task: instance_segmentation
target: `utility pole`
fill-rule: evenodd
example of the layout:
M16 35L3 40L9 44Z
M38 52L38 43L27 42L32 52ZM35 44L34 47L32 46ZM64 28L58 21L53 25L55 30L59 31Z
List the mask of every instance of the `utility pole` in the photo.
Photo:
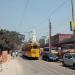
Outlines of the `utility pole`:
M71 4L72 10L72 21L74 21L74 11L73 0L71 0Z
M74 9L73 0L71 0L71 3L72 15L71 27L73 32L73 36L74 42L75 40L75 26L74 15ZM74 50L75 48L75 42L74 43Z
M75 33L75 26L74 15L74 9L73 0L71 0L71 6L72 18L71 25L71 29L73 32L74 35Z
M51 53L51 23L49 18L49 53Z

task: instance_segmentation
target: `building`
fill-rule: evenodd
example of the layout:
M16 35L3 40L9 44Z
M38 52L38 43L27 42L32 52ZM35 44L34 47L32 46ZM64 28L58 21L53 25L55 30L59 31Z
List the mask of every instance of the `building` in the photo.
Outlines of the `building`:
M51 37L51 43L53 46L57 46L58 45L59 47L61 43L65 40L73 38L73 34L57 34Z
M57 34L53 36L51 36L51 50L54 49L52 50L59 51L57 52L61 54L60 55L64 53L62 52L67 52L69 50L73 52L72 50L74 50L74 42L75 42L73 38L73 34ZM48 42L45 46L45 47L49 47L49 46Z

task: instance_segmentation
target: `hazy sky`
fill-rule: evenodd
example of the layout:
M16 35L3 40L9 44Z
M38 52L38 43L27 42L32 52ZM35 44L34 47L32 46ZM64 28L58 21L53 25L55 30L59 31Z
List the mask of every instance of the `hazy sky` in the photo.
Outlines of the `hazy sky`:
M27 32L34 30L35 30L35 33L36 31L38 37L40 37L44 35L47 35L48 33L49 17L52 23L52 35L59 33L72 33L72 31L70 31L70 27L69 23L71 19L71 0L0 0L0 28L8 29L8 30L20 32L22 33ZM74 4L75 5L75 2L75 0L74 0ZM74 9L75 11L75 6Z

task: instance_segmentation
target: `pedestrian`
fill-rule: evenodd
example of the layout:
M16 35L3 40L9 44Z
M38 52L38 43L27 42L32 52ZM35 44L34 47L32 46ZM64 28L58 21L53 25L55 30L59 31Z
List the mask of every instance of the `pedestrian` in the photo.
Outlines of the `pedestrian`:
M2 72L2 53L0 49L0 72Z
M0 48L0 64L2 61L2 52Z
M15 57L15 52L12 52L12 56L14 60Z
M18 52L16 50L15 55L16 53L16 58L18 56Z

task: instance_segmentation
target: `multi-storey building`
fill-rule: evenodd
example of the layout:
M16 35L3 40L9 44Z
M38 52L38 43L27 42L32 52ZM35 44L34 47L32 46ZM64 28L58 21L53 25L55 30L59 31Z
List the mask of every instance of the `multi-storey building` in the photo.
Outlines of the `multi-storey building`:
M54 45L60 45L60 43L67 39L69 39L73 37L73 34L57 34L51 37L51 44Z

